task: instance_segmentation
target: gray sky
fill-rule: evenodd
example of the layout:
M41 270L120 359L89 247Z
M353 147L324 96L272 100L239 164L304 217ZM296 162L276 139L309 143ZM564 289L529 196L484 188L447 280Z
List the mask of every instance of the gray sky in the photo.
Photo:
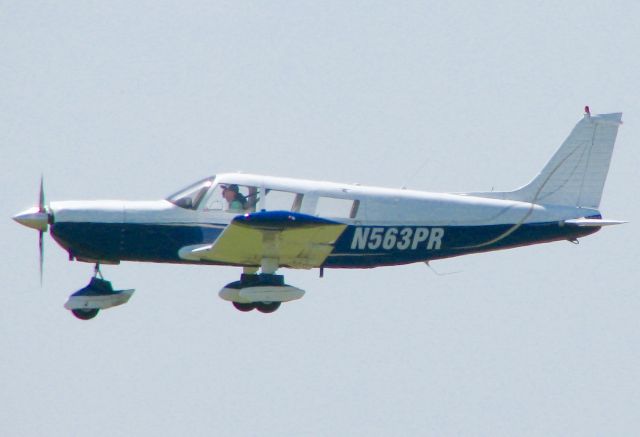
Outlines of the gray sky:
M0 431L10 436L129 435L455 435L590 436L638 434L640 392L638 230L640 207L637 200L640 126L638 1L607 2L582 0L558 2L305 2L100 2L4 2L0 7L0 121L2 201L0 227L5 263L0 266L4 303L0 308ZM435 262L438 271L463 273L438 277L422 265L366 270L330 271L320 280L316 271L285 271L287 282L307 290L307 296L271 315L240 313L216 296L221 286L238 278L239 269L126 263L102 270L116 287L138 289L129 303L83 324L61 308L67 296L87 283L93 266L68 262L65 253L47 236L44 287L38 285L37 234L12 222L8 217L36 203L40 173L44 173L48 200L107 198L157 199L209 174L238 171L440 191L509 189L526 183L545 163L580 117L585 103L595 112L625 112L601 208L606 218L630 220L631 224L604 230L576 245L559 243Z

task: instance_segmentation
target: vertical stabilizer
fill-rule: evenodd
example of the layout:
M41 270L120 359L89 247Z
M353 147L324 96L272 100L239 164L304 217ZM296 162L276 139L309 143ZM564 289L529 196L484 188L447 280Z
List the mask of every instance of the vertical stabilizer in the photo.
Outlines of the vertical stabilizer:
M512 192L488 193L473 193L473 195L522 201L540 204L553 204L597 209L600 203L605 182L619 125L622 124L621 113L590 115L587 106L584 118L579 121L568 137L539 174L528 184Z

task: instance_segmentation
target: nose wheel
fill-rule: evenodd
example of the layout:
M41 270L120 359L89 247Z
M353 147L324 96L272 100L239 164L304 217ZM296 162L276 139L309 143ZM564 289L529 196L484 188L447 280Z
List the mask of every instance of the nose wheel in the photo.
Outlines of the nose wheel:
M90 320L97 316L100 310L106 309L127 303L134 291L133 289L123 290L114 290L110 282L104 279L99 269L99 265L96 265L94 275L90 280L89 284L71 295L68 299L64 306L67 309L77 318L83 320Z
M99 309L74 309L70 312L77 318L83 320L88 320L92 319L98 315L99 311Z

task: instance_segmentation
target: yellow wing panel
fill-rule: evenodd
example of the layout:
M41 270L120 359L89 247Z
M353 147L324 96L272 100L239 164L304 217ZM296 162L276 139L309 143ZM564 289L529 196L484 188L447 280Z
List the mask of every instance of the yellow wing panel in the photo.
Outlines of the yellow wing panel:
M296 268L307 268L320 267L333 249L333 244L346 228L345 224L334 223L312 224L296 227L284 227L280 229L273 229L232 222L207 250L198 249L197 258L204 260L233 264L257 266L261 264L262 259L269 258L277 260L278 265Z

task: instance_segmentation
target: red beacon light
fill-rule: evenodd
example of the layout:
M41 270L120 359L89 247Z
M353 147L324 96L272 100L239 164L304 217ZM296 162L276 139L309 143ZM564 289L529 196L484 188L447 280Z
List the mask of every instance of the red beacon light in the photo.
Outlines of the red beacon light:
M584 107L584 112L586 116L591 116L590 109L588 105Z

